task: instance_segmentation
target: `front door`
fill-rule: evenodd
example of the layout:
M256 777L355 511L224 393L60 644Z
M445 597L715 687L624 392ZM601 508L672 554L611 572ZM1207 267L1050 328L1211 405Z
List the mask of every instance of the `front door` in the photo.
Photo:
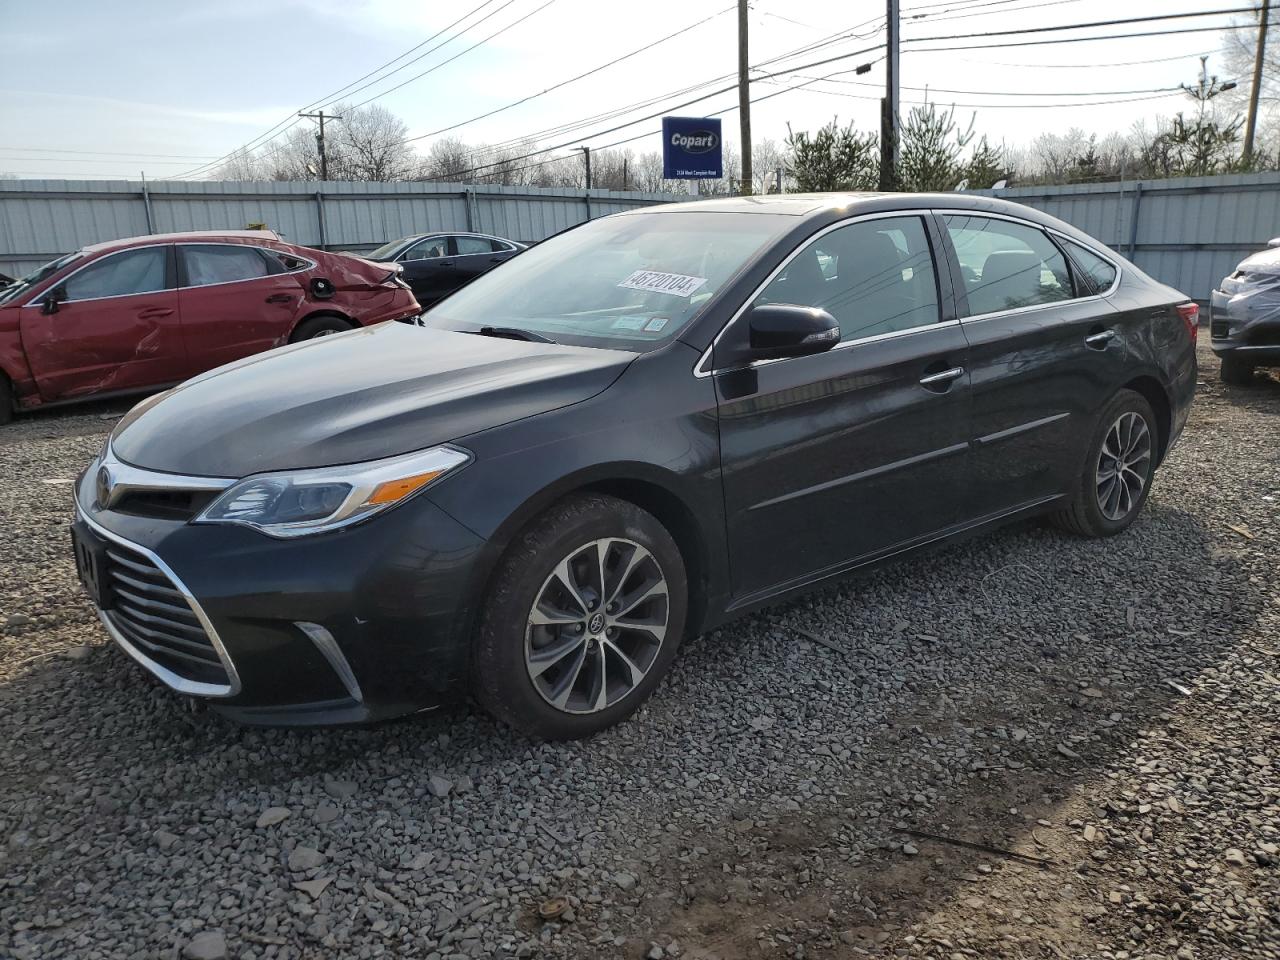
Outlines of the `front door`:
M46 401L66 400L89 394L136 390L183 380L186 361L179 320L178 297L174 289L173 246L161 244L107 254L69 275L65 281L54 288L60 299L55 312L44 312L48 293L20 309L21 341L42 398Z
M289 267L278 253L243 244L179 244L182 327L189 357L188 377L285 343L306 304L305 291L298 273L285 272Z
M973 398L973 480L964 503L970 519L980 519L1035 505L1065 492L1079 474L1099 402L1108 396L1123 373L1125 351L1116 331L1118 315L1082 277L1074 277L1059 245L1038 227L1018 221L957 213L942 215L943 231L961 277L955 291L969 348Z
M926 218L918 216L868 218L828 230L799 249L755 302L781 302L826 308L840 323L843 341L828 353L762 363L714 373L718 401L722 462L735 607L929 538L958 520L956 495L966 479L969 425L966 344L956 321L945 311ZM730 338L744 315L725 334Z

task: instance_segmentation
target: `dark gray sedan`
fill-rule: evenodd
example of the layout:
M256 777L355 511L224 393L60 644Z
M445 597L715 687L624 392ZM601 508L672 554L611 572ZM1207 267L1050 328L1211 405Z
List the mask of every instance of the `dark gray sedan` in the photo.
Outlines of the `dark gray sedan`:
M385 244L362 258L379 262L398 262L404 267L403 279L412 289L416 298L424 308L429 307L479 276L525 249L525 245L506 239L478 233L445 233L441 232L408 236Z

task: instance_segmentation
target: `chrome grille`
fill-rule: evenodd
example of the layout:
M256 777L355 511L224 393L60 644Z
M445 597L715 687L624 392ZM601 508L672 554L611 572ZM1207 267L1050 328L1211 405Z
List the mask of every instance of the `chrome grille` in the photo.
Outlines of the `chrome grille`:
M139 652L178 676L199 683L230 686L231 681L224 663L199 618L183 594L162 570L145 555L114 541L107 548L109 582L114 601L106 614L112 624Z

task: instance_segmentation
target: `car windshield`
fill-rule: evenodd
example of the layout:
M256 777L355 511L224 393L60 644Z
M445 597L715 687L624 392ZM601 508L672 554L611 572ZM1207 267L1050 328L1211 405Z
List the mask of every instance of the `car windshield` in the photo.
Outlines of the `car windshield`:
M10 285L0 290L0 304L9 302L36 285L81 256L78 252L53 260Z
M527 332L559 342L639 350L676 336L759 249L795 223L793 218L770 214L739 213L653 212L602 218L566 232L533 247L454 294L424 316L425 325L467 331L488 327Z
M360 254L363 258L371 260L379 260L389 258L412 238L401 238L385 244L366 254Z

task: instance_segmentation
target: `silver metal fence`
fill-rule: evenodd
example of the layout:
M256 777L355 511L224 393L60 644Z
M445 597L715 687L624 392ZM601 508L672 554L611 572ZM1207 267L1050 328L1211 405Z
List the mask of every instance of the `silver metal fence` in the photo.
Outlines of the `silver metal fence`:
M436 230L485 232L524 242L536 241L591 218L651 204L689 199L662 193L551 189L473 184L322 182L179 182L28 180L0 180L0 272L20 276L57 256L96 242L148 234L210 229L239 229L262 222L293 243L336 250L366 251L403 235Z
M262 222L295 243L331 249L365 251L396 237L432 230L474 230L528 242L542 239L583 220L644 205L690 199L671 194L429 183L273 182L183 182L0 180L0 272L18 276L55 257L93 242L157 232L239 228ZM974 192L998 196L1043 210L1086 231L1134 261L1153 276L1202 301L1235 264L1280 234L1280 172L1212 177L1017 188Z
M1280 172L1207 177L1015 188L974 192L1026 204L1070 223L1109 245L1155 278L1204 303L1214 288L1245 256L1264 248L1270 238L1280 235Z

